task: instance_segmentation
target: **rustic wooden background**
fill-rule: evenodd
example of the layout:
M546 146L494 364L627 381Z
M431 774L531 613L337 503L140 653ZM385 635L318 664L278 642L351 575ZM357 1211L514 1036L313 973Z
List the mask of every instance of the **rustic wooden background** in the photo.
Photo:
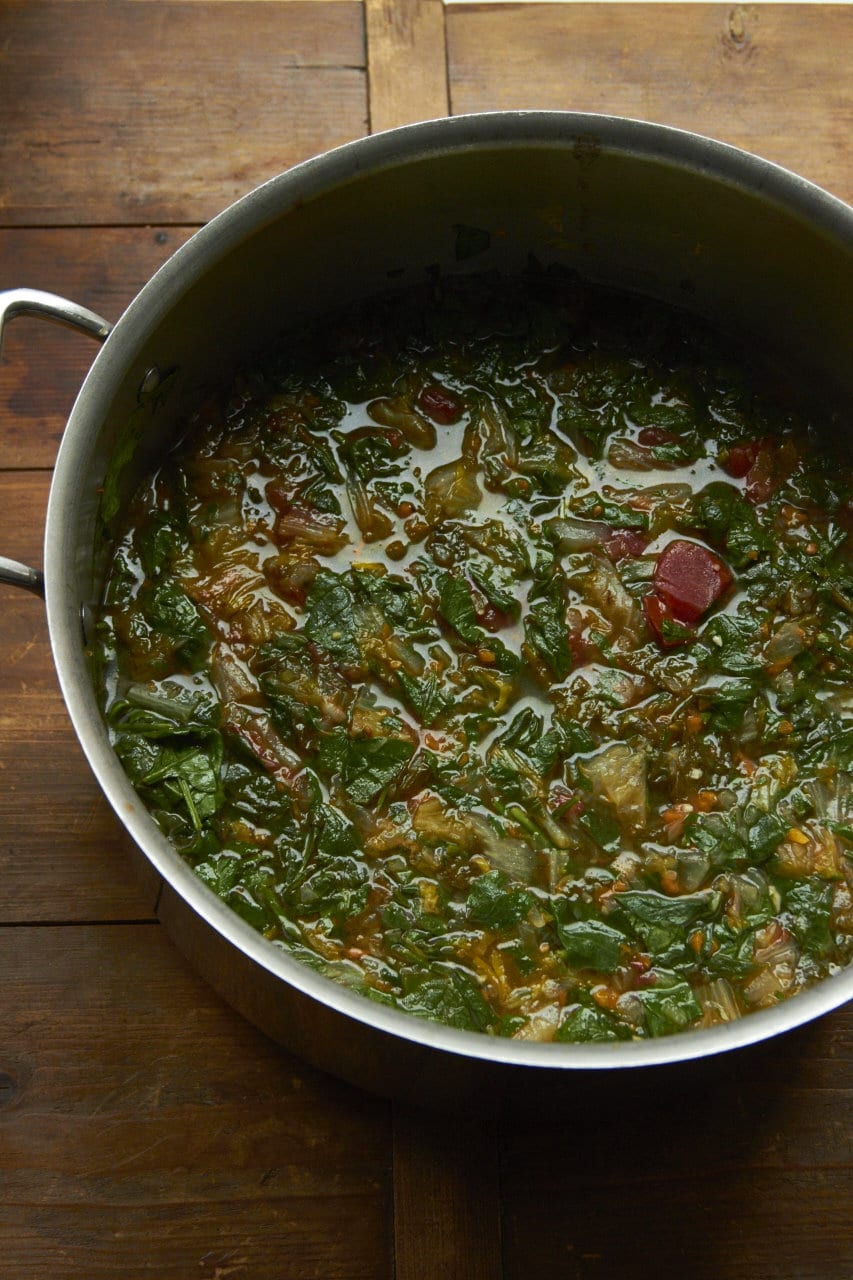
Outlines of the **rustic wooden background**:
M688 1275L693 1280L845 1280L853 1274L851 1109L853 1014L846 1009L777 1043L724 1061L710 1077L632 1103L629 1080L610 1104L578 1105L547 1124L441 1121L366 1096L289 1058L220 1003L186 966L154 920L151 899L133 882L116 826L75 744L56 688L40 601L2 588L0 681L0 1280L226 1280L500 1280L611 1280ZM0 286L48 287L115 318L151 274L200 223L263 179L338 142L411 120L481 109L539 107L608 111L684 126L736 143L796 169L847 200L853 198L853 6L824 4L467 3L409 0L0 0ZM0 550L39 564L42 515L58 438L93 351L83 338L24 319L10 329L0 368Z

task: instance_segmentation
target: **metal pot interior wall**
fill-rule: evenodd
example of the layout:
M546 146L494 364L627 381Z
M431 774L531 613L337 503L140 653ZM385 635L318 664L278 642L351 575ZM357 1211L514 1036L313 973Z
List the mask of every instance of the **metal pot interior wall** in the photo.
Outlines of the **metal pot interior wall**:
M504 144L401 159L348 177L313 195L283 177L277 202L274 184L233 208L182 249L147 287L111 337L80 398L90 440L84 486L94 496L98 471L103 473L131 419L139 419L139 391L152 368L172 380L144 429L124 489L168 446L184 414L237 367L258 358L277 336L353 299L384 289L423 281L427 271L521 270L531 253L542 263L561 262L586 278L658 297L709 317L747 342L758 342L848 393L853 389L849 344L849 300L853 283L853 253L769 197L673 161L603 147L591 136L560 145ZM484 251L460 259L462 228L483 231ZM79 511L80 533L94 524L92 502Z

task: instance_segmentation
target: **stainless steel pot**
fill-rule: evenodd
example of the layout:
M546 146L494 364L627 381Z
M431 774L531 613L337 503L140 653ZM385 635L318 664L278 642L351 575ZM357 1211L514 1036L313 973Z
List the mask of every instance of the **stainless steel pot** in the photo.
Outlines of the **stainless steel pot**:
M837 1007L853 995L853 968L779 1006L726 1026L645 1042L579 1046L523 1043L444 1028L368 1002L303 967L253 931L206 888L167 843L136 797L110 747L93 692L85 651L85 624L98 600L105 553L98 494L108 470L121 471L125 490L165 445L183 413L208 385L287 325L396 282L414 282L436 263L444 270L523 267L529 253L574 267L585 277L656 296L698 311L749 341L760 340L845 395L853 393L850 310L853 287L853 210L807 182L763 160L701 137L647 123L566 113L497 113L429 122L366 138L309 161L258 188L213 220L177 252L144 288L115 326L62 300L24 290L1 295L0 323L20 310L37 311L106 339L76 400L59 451L47 512L44 583L50 636L61 686L78 737L101 786L142 857L162 880L157 912L178 946L212 986L264 1031L316 1064L374 1091L421 1100L460 1102L498 1088L508 1095L551 1097L562 1086L577 1089L579 1073L609 1073L702 1058L764 1040ZM470 262L457 260L459 226L488 231L488 248ZM39 590L41 575L7 560L1 578Z

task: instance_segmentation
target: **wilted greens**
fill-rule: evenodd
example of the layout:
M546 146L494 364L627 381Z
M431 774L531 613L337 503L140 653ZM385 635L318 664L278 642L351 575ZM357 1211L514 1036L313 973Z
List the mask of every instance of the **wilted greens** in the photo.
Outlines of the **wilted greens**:
M117 535L95 654L114 748L160 827L208 886L276 945L372 999L451 1026L523 1039L577 1042L649 1037L729 1021L783 999L844 966L853 953L851 639L851 470L840 454L841 419L806 412L790 393L696 323L644 301L585 288L567 272L532 266L521 278L463 276L380 298L281 343L270 359L203 403L160 470L140 488Z

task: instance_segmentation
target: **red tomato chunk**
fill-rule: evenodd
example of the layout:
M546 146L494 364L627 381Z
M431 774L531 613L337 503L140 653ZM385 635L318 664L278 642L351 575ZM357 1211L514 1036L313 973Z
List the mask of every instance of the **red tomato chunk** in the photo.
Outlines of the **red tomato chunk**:
M610 558L615 561L631 557L637 557L644 553L647 543L647 539L633 529L620 529L612 532L603 543L604 549Z
M693 628L687 626L676 618L669 603L654 591L643 597L644 611L648 622L661 645L667 648L683 644L694 636Z
M704 614L725 592L732 580L732 574L726 565L708 549L696 543L683 540L676 540L667 545L659 557L653 580L656 591L671 608L673 616L680 622L696 623Z
M663 428L657 427L651 427L640 430L637 439L640 444L653 447L672 443L676 442L677 437L671 432Z
M428 384L423 388L418 399L418 405L433 421L443 425L450 425L459 421L463 411L463 406L460 400L455 394L436 384Z
M759 441L748 441L732 445L720 460L720 464L727 474L735 478L744 478L753 466L761 446Z

